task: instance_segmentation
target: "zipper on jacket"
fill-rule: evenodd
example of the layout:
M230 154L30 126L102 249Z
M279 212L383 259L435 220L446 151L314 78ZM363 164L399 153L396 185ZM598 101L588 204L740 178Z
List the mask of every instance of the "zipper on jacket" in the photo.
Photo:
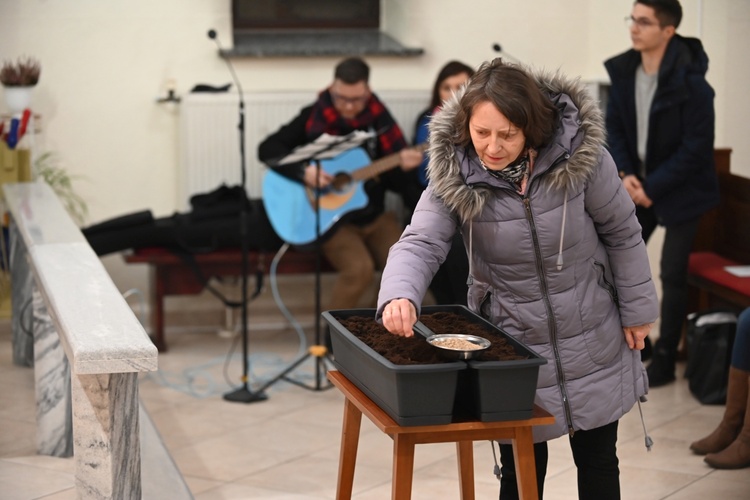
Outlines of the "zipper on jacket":
M565 382L565 378L560 358L556 327L555 323L553 310L550 303L549 294L537 232L533 215L530 206L530 200L526 194L523 199L524 207L531 231L535 255L535 261L543 299L547 313L549 332L550 330L551 343L554 353L556 370L558 374L558 387L561 393L568 431L571 437L574 432L570 405Z

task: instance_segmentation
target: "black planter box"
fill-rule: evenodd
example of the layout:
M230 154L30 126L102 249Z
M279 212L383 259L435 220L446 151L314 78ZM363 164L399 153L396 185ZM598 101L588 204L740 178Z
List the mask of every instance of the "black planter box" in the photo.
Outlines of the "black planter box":
M434 425L450 423L453 419L453 410L459 372L468 370L465 362L459 361L436 364L408 365L396 365L379 354L346 329L338 320L356 316L375 317L375 309L352 309L350 310L335 310L323 312L322 316L330 326L330 334L335 366L355 385L401 426Z
M546 364L546 360L505 332L464 306L458 305L425 306L420 313L424 315L439 312L454 313L473 323L481 325L487 332L481 335L491 341L503 337L514 349L516 353L528 359L494 361L466 360L469 368L460 378L454 413L458 416L469 416L485 422L529 419L532 414L539 367Z
M466 419L475 419L486 422L524 419L531 418L539 367L547 361L502 330L461 305L424 306L421 313L425 315L440 312L453 313L482 326L486 331L483 336L492 341L502 336L521 355L528 359L500 361L457 361L440 364L396 365L377 353L345 328L338 320L356 316L374 317L376 309L359 309L326 311L321 314L329 324L335 366L401 426L443 424Z

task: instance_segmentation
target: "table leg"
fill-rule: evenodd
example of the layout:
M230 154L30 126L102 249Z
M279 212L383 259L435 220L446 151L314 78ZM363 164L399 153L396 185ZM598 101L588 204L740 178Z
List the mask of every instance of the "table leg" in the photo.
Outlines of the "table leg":
M413 473L415 442L413 435L405 434L397 434L393 436L394 443L393 447L392 500L409 500L411 496Z
M515 437L513 440L513 449L516 471L519 496L520 500L538 500L538 494L532 430L531 426L520 426L515 429Z
M354 473L360 432L362 412L352 403L346 398L344 409L341 446L337 487L336 500L347 500L352 497Z
M474 478L473 441L459 441L456 443L458 462L459 483L461 500L475 500Z

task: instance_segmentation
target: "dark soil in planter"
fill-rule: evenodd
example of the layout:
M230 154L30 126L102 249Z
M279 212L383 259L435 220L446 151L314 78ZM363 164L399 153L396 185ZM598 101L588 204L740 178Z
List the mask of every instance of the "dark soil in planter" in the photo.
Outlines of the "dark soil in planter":
M339 318L339 322L350 332L379 354L391 362L398 365L435 364L455 361L441 356L439 349L427 343L424 337L416 333L411 337L402 337L391 334L371 316L354 316L347 318ZM439 312L423 315L418 319L435 334L468 334L484 337L491 341L491 346L476 359L480 361L500 361L528 359L527 356L518 355L513 347L502 337L490 331L483 325L472 322L458 314L450 312Z

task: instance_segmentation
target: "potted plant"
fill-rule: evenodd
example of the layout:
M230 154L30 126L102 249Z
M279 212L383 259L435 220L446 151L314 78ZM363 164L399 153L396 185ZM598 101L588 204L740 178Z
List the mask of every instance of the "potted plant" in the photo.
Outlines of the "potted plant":
M19 57L16 62L10 61L5 61L0 69L0 82L4 87L6 101L12 113L20 113L25 109L29 107L31 100L31 89L38 83L41 70L41 66L38 60L30 57L23 58Z
M73 186L73 182L76 177L70 174L61 164L59 156L52 152L45 152L34 161L33 166L33 173L34 179L46 182L56 194L69 214L78 225L84 225L88 213L88 208L86 202L76 192Z

